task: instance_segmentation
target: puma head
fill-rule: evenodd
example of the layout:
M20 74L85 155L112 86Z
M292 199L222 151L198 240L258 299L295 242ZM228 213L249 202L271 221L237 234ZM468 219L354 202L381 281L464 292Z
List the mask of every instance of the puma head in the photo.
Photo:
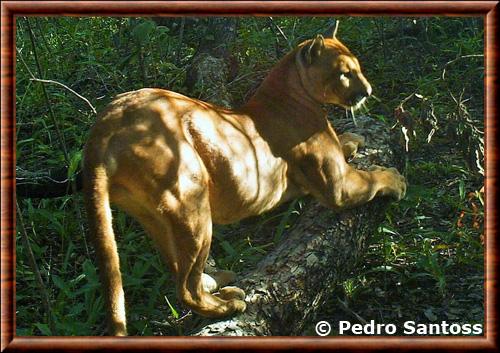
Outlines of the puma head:
M346 108L358 108L372 92L371 86L363 74L358 59L335 36L331 38L325 38L321 35L317 35L315 39L308 40L300 44L297 50L296 57L297 68L304 88L308 94L321 103L334 104Z

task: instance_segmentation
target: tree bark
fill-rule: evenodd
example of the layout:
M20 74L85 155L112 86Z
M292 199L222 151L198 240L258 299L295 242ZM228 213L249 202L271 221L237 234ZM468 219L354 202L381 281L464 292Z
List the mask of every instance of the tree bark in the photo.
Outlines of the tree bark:
M186 68L186 77L185 84L189 91L194 91L199 90L203 93L198 98L223 106L227 108L233 106L233 99L227 88L227 84L236 77L238 70L238 62L230 48L237 35L237 29L239 20L235 18L214 17L203 20L207 29L200 37L202 38L194 55L190 65Z
M235 284L246 291L247 311L233 318L212 322L196 330L193 335L251 336L266 335L300 335L306 326L314 320L316 312L322 308L335 285L346 279L363 258L366 248L367 240L382 220L389 200L378 198L358 208L337 213L323 207L313 201L308 203L293 229L283 238L286 239L262 260L254 271L242 275L242 279ZM397 144L391 143L391 135L384 124L371 118L362 116L357 118L358 128L351 121L341 120L336 121L335 127L338 133L348 131L357 133L366 137L366 147L351 161L361 169L365 169L374 164L399 167L398 154L391 148Z

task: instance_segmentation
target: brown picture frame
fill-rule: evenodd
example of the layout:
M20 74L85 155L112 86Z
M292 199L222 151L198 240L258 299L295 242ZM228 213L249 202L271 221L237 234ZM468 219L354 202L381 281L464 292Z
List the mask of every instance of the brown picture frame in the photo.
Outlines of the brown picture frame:
M98 350L203 350L229 350L244 349L267 350L366 349L439 349L460 350L479 349L498 350L497 337L496 293L497 281L495 265L498 261L496 233L497 156L496 125L498 93L497 85L498 43L496 35L498 15L498 1L289 1L148 1L126 2L104 1L3 1L1 5L1 86L1 319L1 350L11 351ZM485 336L477 337L241 337L130 337L123 338L107 337L20 337L15 335L15 147L15 32L15 17L20 16L42 16L53 15L76 16L145 16L150 14L179 16L212 15L228 16L249 15L357 15L426 16L435 15L458 16L482 16L485 21L485 137L486 151L485 166L486 174L485 183L486 211L485 220L486 238L485 274L486 278L485 301L486 307Z

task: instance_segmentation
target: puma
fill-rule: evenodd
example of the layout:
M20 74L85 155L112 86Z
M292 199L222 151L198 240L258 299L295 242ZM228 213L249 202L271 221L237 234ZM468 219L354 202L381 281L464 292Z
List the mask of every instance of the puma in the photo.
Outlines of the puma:
M203 273L212 240L212 223L225 224L265 212L290 199L309 194L326 206L338 211L366 203L380 194L400 200L406 192L405 179L393 168L374 167L371 171L358 170L348 164L346 158L365 142L361 136L348 133L338 136L328 121L322 104L333 104L346 108L356 108L371 94L372 88L362 72L357 58L336 38L326 38L319 35L300 44L276 65L247 104L236 110L226 109L167 90L147 88L118 95L100 115L91 132L85 148L84 163L84 191L90 230L98 262L108 315L109 333L113 335L127 335L125 301L116 243L113 231L110 204L114 204L138 220L153 240L175 277L178 298L188 307L200 315L216 318L242 312L246 309L245 294L240 288L228 286L218 289L230 280L224 273L210 277Z

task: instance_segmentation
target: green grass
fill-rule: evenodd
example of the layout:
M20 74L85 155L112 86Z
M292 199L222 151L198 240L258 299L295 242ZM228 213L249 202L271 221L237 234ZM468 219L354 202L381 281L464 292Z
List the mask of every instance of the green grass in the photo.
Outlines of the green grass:
M407 197L387 210L385 221L372 236L367 255L360 269L337 287L324 312L317 315L331 322L335 319L357 320L356 316L388 323L405 321L430 322L444 320L470 323L483 322L484 250L484 208L480 189L484 182L483 57L483 23L481 18L426 17L422 18L342 17L338 35L359 57L376 97L367 102L369 113L391 126L403 147L402 123L409 129L409 151L400 156L405 162L404 174L410 182ZM190 95L194 92L203 94L203 88L195 86L191 92L184 85L186 70L200 42L214 39L207 19L187 23L182 41L177 27L156 26L151 20L132 18L85 18L56 17L30 19L43 77L64 83L88 99L100 111L116 93L148 86L166 88ZM21 199L16 238L16 318L18 335L95 335L104 331L104 309L92 250L86 239L86 223L81 196L68 196L56 199ZM32 82L27 68L38 76L26 19L17 20L16 131L17 175L31 180L36 175L68 165L71 178L81 162L81 150L95 116L84 102L58 86L46 85L49 101L45 100L40 83ZM115 210L115 227L119 242L131 335L178 335L187 333L197 319L178 303L171 275L139 224ZM240 18L237 38L230 45L238 66L238 75L227 85L236 103L241 103L289 47L324 30L334 22L328 17L307 18L275 17L274 22L281 27L286 39L264 18ZM251 269L281 240L300 215L302 203L299 199L267 214L229 226L215 227L213 255L219 268L243 272ZM51 105L68 151L67 162L49 110ZM29 259L31 249L41 276L40 285ZM394 111L399 105L407 114L405 120L397 122ZM42 287L46 289L49 311L45 308ZM29 248L23 241L25 234L29 240ZM304 333L314 334L309 327Z

